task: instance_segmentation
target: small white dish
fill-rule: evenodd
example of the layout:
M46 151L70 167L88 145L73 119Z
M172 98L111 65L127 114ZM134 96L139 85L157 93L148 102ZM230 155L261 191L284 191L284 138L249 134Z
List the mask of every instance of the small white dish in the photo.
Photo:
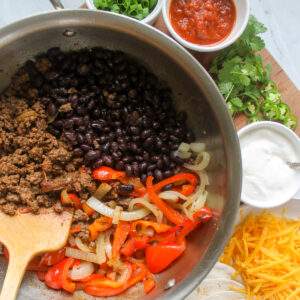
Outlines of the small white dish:
M180 44L189 49L194 50L200 52L211 52L220 50L229 46L237 40L241 35L244 31L247 25L250 13L250 4L249 0L233 0L236 8L236 20L233 28L230 34L223 40L221 42L209 45L202 45L191 43L182 38L173 28L170 21L170 7L172 0L165 0L163 4L162 10L164 21L168 29L171 34Z
M288 201L292 198L297 198L296 194L300 192L300 169L292 170L286 163L286 161L300 161L300 139L292 130L281 124L269 121L264 121L260 122L256 122L246 126L238 131L242 155L243 173L243 177L241 201L253 207L264 208L268 208L280 206Z
M153 25L156 21L161 11L163 2L165 0L158 0L156 5L150 14L145 18L141 20L139 21L150 25ZM97 10L97 9L94 4L94 1L92 0L85 0L86 4L89 9ZM109 12L115 14L117 13L111 12ZM137 20L136 18L135 20Z

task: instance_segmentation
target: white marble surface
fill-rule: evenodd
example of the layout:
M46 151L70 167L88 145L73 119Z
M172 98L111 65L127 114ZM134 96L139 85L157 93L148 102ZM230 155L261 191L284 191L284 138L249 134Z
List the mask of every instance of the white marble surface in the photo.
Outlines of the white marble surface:
M266 42L267 49L268 49L298 88L300 90L300 74L298 70L300 70L300 19L299 15L300 7L300 0L250 0L251 12L262 22L267 26L268 30L262 37ZM49 0L0 0L0 26L4 25L19 19L41 11L54 10ZM61 0L66 8L77 8L85 1L83 0Z

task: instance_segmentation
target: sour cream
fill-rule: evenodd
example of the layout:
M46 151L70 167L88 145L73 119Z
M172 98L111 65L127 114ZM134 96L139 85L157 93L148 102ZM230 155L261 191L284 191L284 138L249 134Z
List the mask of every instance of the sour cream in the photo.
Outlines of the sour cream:
M242 160L243 175L242 186L242 193L241 200L248 204L259 207L271 207L280 205L289 200L297 192L300 187L300 171L292 169L287 165L286 161L296 162L300 162L300 140L292 131L280 124L273 122L258 122L247 126L239 132Z

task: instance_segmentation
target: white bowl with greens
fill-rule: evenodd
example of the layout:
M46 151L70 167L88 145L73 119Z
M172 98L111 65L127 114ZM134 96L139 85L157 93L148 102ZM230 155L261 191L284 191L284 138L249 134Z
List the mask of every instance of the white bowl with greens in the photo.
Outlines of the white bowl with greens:
M162 7L163 0L123 0L121 4L119 0L85 0L86 4L89 9L109 11L113 13L122 14L136 19L148 24L153 25L157 19Z

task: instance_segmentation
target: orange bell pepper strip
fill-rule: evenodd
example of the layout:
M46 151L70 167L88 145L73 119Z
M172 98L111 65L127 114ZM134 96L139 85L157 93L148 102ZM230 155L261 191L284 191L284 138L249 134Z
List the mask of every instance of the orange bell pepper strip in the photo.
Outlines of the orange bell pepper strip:
M138 282L143 280L147 274L147 269L145 265L140 263L136 263L132 265L134 269L140 269L138 273L137 273L121 286L118 288L101 287L93 286L88 286L84 291L88 294L99 297L109 297L116 296L122 293L129 288L134 285Z
M190 173L181 173L168 178L167 178L159 182L153 186L154 191L156 192L160 191L163 187L169 184L171 184L179 181L184 180L188 181L191 185L195 185L198 183L198 179L197 178L194 174Z
M89 216L93 214L95 211L96 210L92 209L86 202L82 204L82 208L85 213Z
M97 219L92 223L92 224L87 227L90 233L90 241L94 241L97 237L98 236L98 232L104 231L111 227L112 225L112 219L108 217L101 217Z
M93 171L93 176L94 178L102 181L118 179L121 177L126 177L125 172L121 171L117 171L109 167L103 166L101 166Z
M80 200L76 194L71 193L67 193L67 189L63 189L61 192L61 200L62 204L73 204L76 209L81 209L82 207Z
M137 250L145 249L149 244L148 243L150 238L147 236L142 237L136 236L138 237L132 237L125 242L124 246L121 250L120 252L126 256L130 256L132 254Z
M147 294L151 292L155 287L156 285L152 275L150 271L148 269L147 272L146 276L143 280L144 289L144 293Z
M171 189L174 191L176 191L184 195L184 196L188 196L192 194L193 193L195 189L195 185L187 184L186 184L179 187L175 187Z
M119 223L117 225L114 235L113 243L112 248L112 258L115 258L120 252L120 250L126 239L129 234L130 230L130 223L125 221L119 221Z
M154 229L156 233L159 233L166 232L171 229L171 226L168 225L163 223L158 223L153 221L143 220L138 220L131 223L131 230L130 235L132 236L137 234L143 236L148 227L150 227ZM137 230L137 226L141 226L141 228L138 232Z
M76 209L82 209L82 205L80 200L78 196L77 195L72 193L68 193L68 196L71 200L72 201L75 208Z
M156 205L166 216L170 221L177 225L184 223L188 218L184 215L178 212L165 203L161 198L159 198L154 189L154 187L152 184L153 180L153 176L149 176L146 181L147 191L151 199Z

